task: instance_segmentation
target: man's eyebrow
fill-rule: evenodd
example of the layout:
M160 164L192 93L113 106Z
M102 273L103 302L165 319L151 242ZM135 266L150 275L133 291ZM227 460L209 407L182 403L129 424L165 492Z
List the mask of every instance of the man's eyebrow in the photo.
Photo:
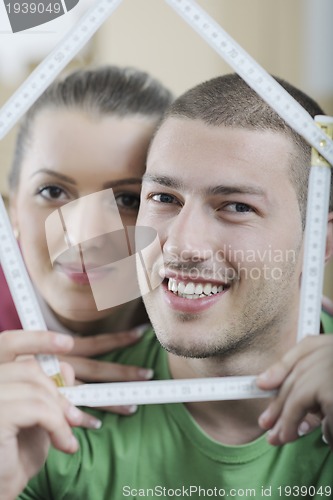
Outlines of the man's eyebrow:
M220 185L208 188L207 193L211 195L223 195L244 194L250 194L260 196L265 196L265 191L261 188L256 186L236 184L237 185Z
M233 185L220 185L208 187L203 187L202 192L209 195L223 195L244 194L248 194L260 196L265 196L265 191L261 188L257 186L250 185L244 184L237 184ZM163 175L157 175L145 173L143 177L143 182L153 182L159 184L163 186L168 187L182 191L187 191L186 186L184 182L176 178Z
M145 173L142 178L142 182L151 182L159 184L163 186L172 188L180 190L185 190L185 184L181 181L173 177L171 177L163 175L156 175L148 173Z

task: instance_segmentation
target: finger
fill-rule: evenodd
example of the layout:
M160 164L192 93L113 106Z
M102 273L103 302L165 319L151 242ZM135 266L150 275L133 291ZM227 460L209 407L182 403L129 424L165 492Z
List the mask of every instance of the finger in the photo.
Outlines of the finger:
M90 429L100 429L102 425L102 421L92 415L81 410L73 405L63 396L63 400L61 404L63 408L69 423L71 426L76 427L78 426L83 427Z
M322 423L322 438L324 443L329 445L332 450L333 448L333 435L332 422L330 426L330 422L328 417L327 417L325 417Z
M100 407L97 409L104 411L121 415L128 416L132 415L137 412L138 406L136 405L129 405L127 406L116 406Z
M316 401L315 394L310 386L311 378L310 374L308 379L304 378L300 383L299 379L295 384L290 392L288 397L285 402L280 416L270 433L270 442L281 445L295 440L299 437L298 430L301 423L304 419L308 411L316 410L318 409L318 405Z
M28 332L19 330L17 331L7 331L0 334L0 363L16 360L17 356L29 354L31 355L42 354L52 354L65 353L70 351L74 343L71 336L52 332L34 332L30 331Z
M327 343L321 343L319 350L317 343L315 348L309 355L302 358L297 364L280 389L278 397L282 397L282 408L279 416L280 424L279 438L282 443L289 442L298 438L298 429L307 413L318 412L327 417L333 416L333 404L331 382L333 373L332 370L332 356ZM289 391L284 398L284 386L289 387ZM320 373L325 374L325 377L320 376ZM320 366L320 372L317 371ZM332 344L330 340L330 348Z
M283 384L278 393L271 401L269 405L263 413L259 417L258 421L259 425L262 429L267 430L271 429L277 422L282 412L285 402L289 395L292 389L294 381L294 377L293 374L290 374Z
M277 388L281 385L293 368L300 360L320 347L324 348L332 343L332 339L328 339L323 336L308 336L296 345L288 352L287 352L283 358L257 377L256 382L259 388L266 390Z
M22 363L16 363L14 362L0 365L0 402L4 404L9 401L20 399L22 400L22 394L29 405L29 398L34 397L35 392L42 390L51 394L59 401L65 413L67 414L69 423L74 426L80 426L97 429L101 427L101 422L96 418L77 409L73 406L64 398L60 394L53 381L46 376L36 361L33 359ZM71 367L67 366L70 372L74 373Z
M312 413L308 413L299 425L298 428L297 433L298 431L298 436L301 437L308 434L313 431L321 425L323 416L321 412L317 412L316 414Z
M279 418L282 418L282 414L288 425L292 425L291 412L293 417L300 419L298 425L302 422L301 418L305 416L307 412L311 411L315 403L315 388L312 390L312 377L310 369L314 363L318 365L321 353L316 350L312 357L305 357L297 364L284 381L276 397L271 402L267 409L261 414L258 421L260 426L266 430L271 429L276 423ZM305 422L303 427L307 427Z
M2 430L6 429L9 432L19 433L20 429L24 429L39 426L47 432L54 447L67 453L72 453L77 450L78 445L64 414L54 398L39 391L34 391L33 397L29 391L28 397L25 396L26 392L22 392L20 399L13 399L1 404L1 408L0 425ZM25 384L25 390L28 391L29 385Z
M24 382L37 390L42 389L52 394L56 397L58 393L56 386L52 379L46 376L40 366L34 358L22 362L19 363L15 362L7 363L0 365L0 384L4 389L1 395L3 398L12 394L13 394L13 390L12 385L15 383L19 384Z
M75 372L75 377L85 382L96 382L141 381L150 380L153 376L153 370L144 368L101 361L78 357L67 356L61 358L71 365Z
M91 357L109 352L119 348L122 348L135 343L142 337L144 332L148 329L150 325L143 325L126 332L101 334L87 337L74 337L74 346L71 354L76 356Z

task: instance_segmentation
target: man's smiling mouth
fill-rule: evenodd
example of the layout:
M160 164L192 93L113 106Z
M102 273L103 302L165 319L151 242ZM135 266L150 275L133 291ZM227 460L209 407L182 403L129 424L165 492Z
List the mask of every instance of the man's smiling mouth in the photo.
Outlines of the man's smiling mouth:
M180 281L173 278L167 278L168 282L168 290L172 292L176 295L183 298L190 299L197 299L206 297L210 297L218 294L226 290L230 285L222 284L218 285L214 283L208 282Z

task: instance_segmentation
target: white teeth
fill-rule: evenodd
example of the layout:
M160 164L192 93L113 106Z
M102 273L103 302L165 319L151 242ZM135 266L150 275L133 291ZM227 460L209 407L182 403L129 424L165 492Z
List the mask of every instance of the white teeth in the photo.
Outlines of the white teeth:
M188 282L184 291L184 295L185 294L191 295L195 293L195 284L193 282L189 282L189 284Z
M168 289L181 297L189 299L195 299L209 296L214 295L223 291L225 287L222 285L219 286L209 283L204 284L200 283L196 284L192 282L185 283L181 281L179 282L175 279L169 277L168 285Z

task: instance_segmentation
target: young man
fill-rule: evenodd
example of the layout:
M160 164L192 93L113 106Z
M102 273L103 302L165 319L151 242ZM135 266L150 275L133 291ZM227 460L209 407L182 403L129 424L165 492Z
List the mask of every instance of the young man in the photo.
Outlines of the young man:
M305 416L311 411L324 421L323 431L326 440L333 444L333 335L322 335L308 339L295 346L299 302L310 147L295 133L235 74L206 82L183 95L174 103L151 145L142 193L139 224L153 227L158 231L164 258L163 266L151 256L151 275L164 277L163 283L143 299L163 350L150 331L138 345L112 356L112 360L152 367L157 379L259 374L258 383L264 389L279 388L278 396L269 402L265 399L142 406L130 419L102 413L103 428L95 431L78 429L79 451L71 456L52 449L44 469L31 482L20 498L92 499L173 496L198 498L206 496L243 498L244 496L282 498L289 496L330 498L333 490L333 454L323 440L321 428L309 433ZM61 443L55 426L31 419L26 427L36 424L43 428L59 449L72 452L76 445ZM316 104L294 88L285 84L286 88L312 115L322 113ZM327 260L333 252L332 204L328 218ZM18 443L22 423L11 429L8 418L5 423L12 440ZM333 332L333 321L325 317L325 330ZM66 422L60 421L69 440ZM264 429L271 429L267 439Z

